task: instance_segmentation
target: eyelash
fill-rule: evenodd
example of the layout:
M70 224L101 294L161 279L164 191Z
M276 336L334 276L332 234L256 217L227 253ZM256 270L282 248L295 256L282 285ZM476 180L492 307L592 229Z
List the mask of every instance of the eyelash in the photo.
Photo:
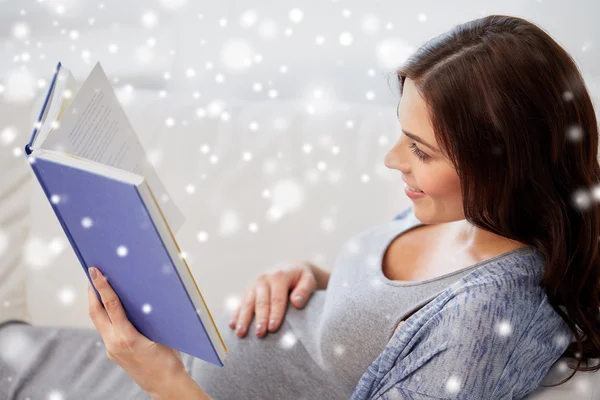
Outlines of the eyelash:
M410 144L410 148L411 147L413 153L422 161L428 161L426 160L430 157L427 154L418 149L418 146L417 148L414 142Z

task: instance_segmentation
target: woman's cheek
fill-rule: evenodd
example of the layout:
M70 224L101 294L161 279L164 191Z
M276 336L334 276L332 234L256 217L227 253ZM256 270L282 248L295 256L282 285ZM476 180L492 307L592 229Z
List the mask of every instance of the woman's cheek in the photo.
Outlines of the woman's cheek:
M443 174L439 175L429 175L425 181L423 181L419 187L424 192L432 197L452 197L461 194L460 182L459 179L451 174Z

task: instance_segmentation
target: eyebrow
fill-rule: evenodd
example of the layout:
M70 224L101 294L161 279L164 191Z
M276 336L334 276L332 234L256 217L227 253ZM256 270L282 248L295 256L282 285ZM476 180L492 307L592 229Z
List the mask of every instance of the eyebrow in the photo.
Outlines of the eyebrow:
M438 151L436 148L429 144L418 136L406 131L403 129L402 128L402 132L407 136L413 140L422 144L428 147L435 152L439 152Z

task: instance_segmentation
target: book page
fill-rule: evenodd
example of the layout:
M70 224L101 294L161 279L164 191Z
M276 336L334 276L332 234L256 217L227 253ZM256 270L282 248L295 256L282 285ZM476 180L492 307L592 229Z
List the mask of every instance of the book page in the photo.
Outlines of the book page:
M84 158L145 176L150 187L157 199L168 223L173 232L178 231L185 221L185 217L169 196L153 166L148 160L144 150L127 117L109 81L98 61L70 104L47 137L39 146L44 149L60 151L79 157Z

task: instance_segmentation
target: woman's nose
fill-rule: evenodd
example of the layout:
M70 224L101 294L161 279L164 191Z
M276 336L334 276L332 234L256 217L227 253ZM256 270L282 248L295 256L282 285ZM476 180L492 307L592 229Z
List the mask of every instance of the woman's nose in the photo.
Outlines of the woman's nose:
M387 168L399 170L407 175L409 167L405 158L404 153L401 148L401 143L399 140L387 153L384 158L384 163Z

